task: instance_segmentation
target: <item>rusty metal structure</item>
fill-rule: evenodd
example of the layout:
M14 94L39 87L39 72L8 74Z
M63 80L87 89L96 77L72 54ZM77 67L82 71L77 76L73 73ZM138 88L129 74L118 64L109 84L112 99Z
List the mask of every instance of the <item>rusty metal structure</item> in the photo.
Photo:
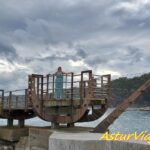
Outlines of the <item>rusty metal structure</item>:
M41 118L44 120L49 121L55 124L65 124L70 125L76 122L81 122L92 121L97 119L106 111L108 102L110 99L110 82L111 78L110 75L106 75L102 76L99 79L99 76L95 76L93 75L91 70L87 70L89 71L82 71L81 74L75 74L73 73L63 76L67 79L63 82L64 86L63 91L63 96L61 100L59 100L55 99L55 75L49 75L45 76L33 74L34 75L29 76L29 86L28 90L29 94L29 101L26 103L32 103L34 112ZM91 114L89 114L90 108L91 106Z
M12 126L13 122L13 118L19 120L19 125L22 126L25 119L31 118L37 116L46 121L52 122L52 125L56 126L60 124L67 124L65 125L70 126L77 122L84 122L93 121L97 119L103 115L107 109L108 105L110 101L111 93L111 75L104 75L100 76L98 75L94 75L91 70L86 70L88 71L83 71L79 74L72 73L63 75L63 90L62 88L63 97L59 100L55 98L56 87L55 86L55 74L50 74L45 76L36 74L29 75L28 88L23 90L20 90L4 92L4 90L0 90L1 94L0 99L0 118L8 118L8 126Z
M4 118L8 119L8 126L13 126L13 120L17 119L20 127L24 127L24 120L30 118L37 116L44 120L48 121L52 123L52 127L57 127L61 125L72 126L77 122L87 122L96 120L104 114L108 107L111 102L111 75L94 75L91 70L82 71L80 74L68 73L70 74L63 74L63 83L62 96L60 100L55 97L56 91L56 78L55 74L50 74L45 76L36 74L29 75L28 80L28 87L27 89L12 91L5 92L4 90L0 90L0 118ZM110 124L126 109L131 102L135 101L140 94L150 86L150 80L145 83L136 91L132 95L127 98L105 119L101 123L95 127L94 132L105 132Z
M0 118L7 119L8 119L8 126L13 126L13 121L14 119L18 120L20 128L24 126L24 120L27 119L34 117L35 117L35 113L33 112L32 107L27 106L27 100L26 102L28 96L27 93L28 89L24 89L22 90L8 91L0 90Z

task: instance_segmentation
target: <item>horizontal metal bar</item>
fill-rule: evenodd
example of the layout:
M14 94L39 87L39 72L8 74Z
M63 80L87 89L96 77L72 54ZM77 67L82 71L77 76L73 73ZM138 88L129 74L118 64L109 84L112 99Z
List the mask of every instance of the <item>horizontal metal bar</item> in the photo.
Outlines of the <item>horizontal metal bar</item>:
M7 91L3 93L5 93L14 92L26 90L27 89L20 89L18 90Z

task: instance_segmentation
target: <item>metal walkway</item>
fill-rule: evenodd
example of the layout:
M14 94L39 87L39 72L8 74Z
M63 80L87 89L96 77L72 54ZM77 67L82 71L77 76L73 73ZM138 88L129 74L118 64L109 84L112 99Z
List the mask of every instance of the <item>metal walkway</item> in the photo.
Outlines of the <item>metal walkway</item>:
M62 91L63 95L61 100L56 99L55 96L56 86L55 88L56 82L54 74L50 74L46 76L35 74L29 75L28 87L27 89L10 91L6 92L4 90L0 90L0 118L4 118L8 119L8 125L11 126L13 125L13 119L18 119L22 126L25 119L31 118L37 116L44 120L54 123L59 124L64 124L68 125L72 124L76 122L86 122L95 120L102 116L107 109L108 105L108 102L110 102L111 90L111 75L94 75L91 70L87 70L80 73L81 74L76 74L72 73L63 75L63 87ZM89 110L93 111L90 115Z
M111 75L104 75L100 76L98 75L94 75L91 70L87 70L80 73L81 74L76 74L72 73L63 75L63 88L62 94L63 92L62 98L58 100L55 97L56 91L55 82L56 82L54 74L50 74L46 76L35 74L29 75L28 85L27 89L11 91L5 92L4 90L0 90L0 118L4 118L8 119L8 126L13 126L13 119L18 119L20 127L24 126L24 120L30 118L37 116L44 120L51 122L55 125L64 124L68 126L72 126L75 122L86 122L93 121L99 118L104 114L108 107L111 102ZM136 100L138 96L140 96L150 85L150 79L140 87L127 98L125 98L121 104L116 107L114 111L103 120L100 124L96 126L93 132L105 132L112 123L124 112L126 108L128 108L129 104Z

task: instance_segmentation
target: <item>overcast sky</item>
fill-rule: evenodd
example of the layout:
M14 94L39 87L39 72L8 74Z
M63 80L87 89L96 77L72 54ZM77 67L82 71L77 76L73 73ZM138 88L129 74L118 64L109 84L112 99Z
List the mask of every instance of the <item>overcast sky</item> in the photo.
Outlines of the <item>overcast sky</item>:
M91 69L97 74L106 73L110 73L114 75L132 74L142 72L149 72L150 68L150 0L72 0L0 0L0 88L9 89L27 87L27 75L33 73L46 74L50 72L55 72L57 67L61 65L64 71L73 71L77 73L82 70Z

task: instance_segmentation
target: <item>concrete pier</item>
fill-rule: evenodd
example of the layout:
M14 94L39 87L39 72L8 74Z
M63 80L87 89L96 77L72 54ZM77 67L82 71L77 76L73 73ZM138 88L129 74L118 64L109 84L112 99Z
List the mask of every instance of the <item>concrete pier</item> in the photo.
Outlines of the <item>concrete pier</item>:
M13 127L13 119L7 119L7 126L9 127Z
M29 131L28 127L23 128L15 127L10 127L2 126L4 127L0 127L0 139L12 142L18 141L21 137L28 136L28 131Z
M30 128L29 131L29 149L32 150L39 150L37 149L42 150L47 150L48 148L48 144L49 140L48 140L50 135L52 134L51 130L42 128Z
M18 150L22 149L23 150L75 150L150 150L150 144L147 144L147 142L131 140L127 142L125 141L113 141L99 140L102 135L104 134L96 133L90 133L91 129L91 128L78 127L74 127L66 128L68 127L63 127L56 129L50 129L50 127L40 127L42 128L36 127L30 127L29 132L29 137L28 134L28 128L11 128L1 127L0 130L0 137L5 140L10 141L20 141L16 143L15 149Z
M94 133L70 133L54 132L49 138L49 150L150 150L150 145L147 144L142 142L132 141L127 142L123 141L100 141L99 139L101 135L102 134Z

